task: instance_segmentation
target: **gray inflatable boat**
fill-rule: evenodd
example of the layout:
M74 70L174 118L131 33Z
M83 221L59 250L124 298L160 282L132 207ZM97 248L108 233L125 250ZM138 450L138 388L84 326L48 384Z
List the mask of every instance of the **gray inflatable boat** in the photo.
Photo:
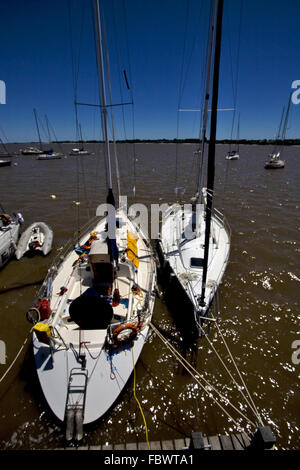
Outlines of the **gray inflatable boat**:
M53 238L53 231L43 222L35 222L28 227L23 233L20 238L15 254L16 258L19 260L25 253L29 255L33 255L37 253L43 254L45 256L51 251Z

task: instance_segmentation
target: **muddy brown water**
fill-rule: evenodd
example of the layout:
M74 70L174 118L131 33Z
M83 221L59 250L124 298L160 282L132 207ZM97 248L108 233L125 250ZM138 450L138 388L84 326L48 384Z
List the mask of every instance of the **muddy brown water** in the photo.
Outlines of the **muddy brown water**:
M216 207L225 214L232 231L230 260L220 289L221 311L220 327L228 343L264 423L272 427L279 448L299 449L300 405L299 391L300 365L292 362L292 343L300 337L300 321L299 300L300 278L299 265L300 147L287 147L284 153L285 169L264 170L264 161L271 148L264 146L241 146L239 161L225 161L226 146L217 144L216 173ZM46 274L52 260L81 224L85 223L105 197L104 165L101 150L94 144L86 145L95 155L76 157L67 155L73 144L63 144L67 158L51 161L38 161L35 156L14 156L12 167L2 167L0 173L1 203L7 212L21 211L25 220L23 229L36 221L45 221L54 231L53 251L46 257L12 259L0 272L0 289L8 291L0 293L0 340L6 344L6 364L0 364L1 377L21 347L30 327L24 316L38 291L38 283ZM136 392L145 415L150 440L161 440L189 436L191 432L199 430L208 435L235 431L234 423L220 410L176 360L155 334L151 332L136 369ZM63 446L64 431L47 407L37 380L31 354L31 346L29 341L22 355L0 386L0 449L49 449ZM136 200L128 200L145 204L175 202L175 144L137 144L135 148ZM102 419L86 430L83 444L97 444L145 441L145 432L142 418L133 394L133 377L113 407ZM203 339L197 341L196 365L198 370L254 423L255 418L207 342ZM193 156L195 145L181 144L178 149L178 186L186 188L182 199L188 202L195 179ZM156 300L153 320L180 351L181 336L162 297ZM132 194L133 179L132 162L132 146L119 144L122 193ZM211 330L210 339L223 358L228 355L215 328ZM10 145L10 150L17 152L22 145ZM240 421L249 431L253 429L246 421ZM239 416L232 410L232 418ZM73 202L80 201L80 207Z

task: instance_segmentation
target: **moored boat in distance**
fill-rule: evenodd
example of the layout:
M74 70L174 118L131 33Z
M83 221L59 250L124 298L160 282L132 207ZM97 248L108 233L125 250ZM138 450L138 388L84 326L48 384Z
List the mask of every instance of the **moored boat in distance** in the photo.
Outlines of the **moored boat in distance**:
M83 148L79 149L75 148L69 153L70 156L83 155L91 155L89 154L91 153Z
M287 128L290 109L291 103L291 96L290 94L287 109L285 114L285 107L283 107L281 118L278 130L276 137L276 142L272 153L268 155L268 159L269 160L265 161L264 168L267 169L281 169L285 167L285 161L280 157L284 150L284 142L286 135Z
M233 151L229 151L226 156L226 160L235 160L239 159L239 155L238 151L234 150Z
M9 166L11 166L11 160L6 160L8 159L2 160L4 159L0 159L0 167Z
M284 168L285 164L284 160L280 159L280 152L277 152L279 153L269 155L269 159L265 162L264 168L267 169L273 169Z
M38 155L42 153L43 153L43 151L35 147L26 147L25 149L21 150L21 153L24 155Z
M60 153L57 153L52 150L48 150L50 151L43 152L42 154L38 155L37 160L48 160L61 159L64 155Z

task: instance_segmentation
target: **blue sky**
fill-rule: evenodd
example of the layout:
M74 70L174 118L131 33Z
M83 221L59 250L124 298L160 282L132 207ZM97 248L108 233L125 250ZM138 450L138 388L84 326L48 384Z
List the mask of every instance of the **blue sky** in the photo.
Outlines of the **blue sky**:
M130 101L132 92L134 103L134 135L132 123L132 107L115 108L116 137L157 138L197 137L199 133L199 113L179 113L179 132L177 128L178 107L199 109L203 78L203 57L208 26L209 0L103 0L111 67L113 102ZM37 135L32 109L36 108L42 122L47 114L59 140L75 140L74 100L69 14L71 18L73 57L77 62L80 53L78 83L78 101L98 103L98 94L92 17L89 0L2 0L0 23L0 79L6 82L6 104L0 104L0 125L9 141L37 141ZM239 61L237 61L241 0L224 0L223 38L220 83L219 107L233 107L232 73L236 77L238 67L237 98L237 112L241 114L240 138L274 138L283 108L287 104L292 82L300 79L300 33L299 24L300 4L295 0L288 0L284 3L278 0L242 0L242 23ZM100 138L99 112L97 108L79 107L79 117L84 139ZM300 138L300 107L292 104L287 137ZM231 132L232 112L221 112L219 116L217 138L229 138ZM132 90L127 90L122 74L125 68ZM184 77L184 91L179 102L180 77ZM123 112L127 123L125 134L123 124ZM186 55L183 62L184 43ZM116 38L120 46L115 48Z

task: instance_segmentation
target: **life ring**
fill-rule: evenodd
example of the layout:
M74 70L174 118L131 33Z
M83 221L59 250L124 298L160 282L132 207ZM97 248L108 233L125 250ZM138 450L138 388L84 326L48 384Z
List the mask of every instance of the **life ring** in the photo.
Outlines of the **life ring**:
M113 332L113 339L118 342L124 343L135 338L138 332L139 328L138 326L131 323L124 323L126 324L122 324L116 328Z
M37 308L31 307L26 314L26 317L29 322L33 324L35 324L39 322L41 318L40 313L40 312Z

